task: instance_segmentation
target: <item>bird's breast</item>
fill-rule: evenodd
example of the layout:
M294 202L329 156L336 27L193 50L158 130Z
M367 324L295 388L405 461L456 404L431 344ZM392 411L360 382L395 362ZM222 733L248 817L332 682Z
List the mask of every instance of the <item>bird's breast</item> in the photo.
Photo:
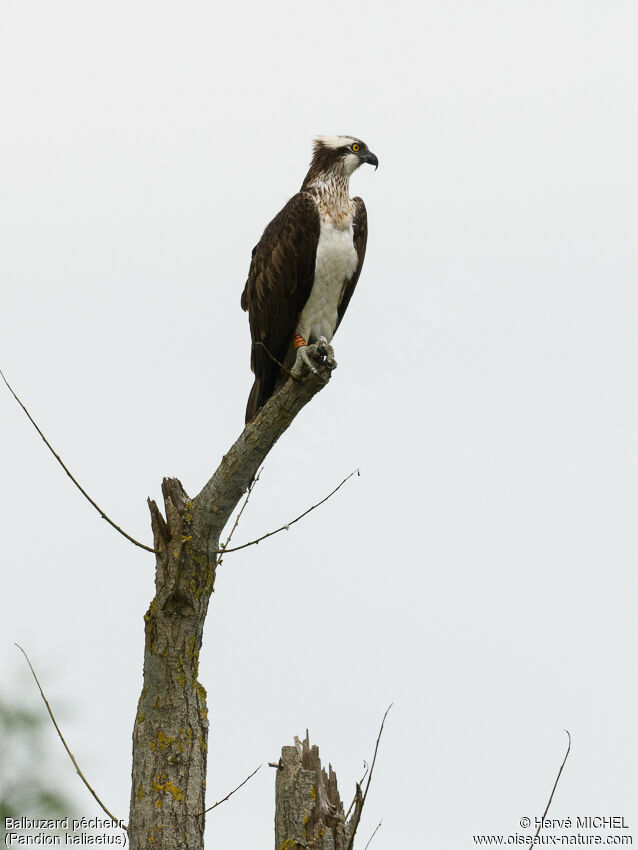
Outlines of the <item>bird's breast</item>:
M323 219L317 248L314 283L311 294L302 311L300 326L305 332L304 337L310 342L324 336L330 342L337 323L338 308L345 283L352 278L358 264L358 258L353 240L352 224L339 222L337 226L329 219Z

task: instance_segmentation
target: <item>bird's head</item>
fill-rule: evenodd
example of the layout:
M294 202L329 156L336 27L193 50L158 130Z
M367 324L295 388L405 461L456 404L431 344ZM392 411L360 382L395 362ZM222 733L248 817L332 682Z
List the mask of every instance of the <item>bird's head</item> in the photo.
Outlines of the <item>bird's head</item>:
M339 136L320 136L315 139L313 145L313 156L308 177L314 180L339 177L348 179L359 166L365 163L378 167L378 159L375 154L371 152L365 142L352 136L341 135Z

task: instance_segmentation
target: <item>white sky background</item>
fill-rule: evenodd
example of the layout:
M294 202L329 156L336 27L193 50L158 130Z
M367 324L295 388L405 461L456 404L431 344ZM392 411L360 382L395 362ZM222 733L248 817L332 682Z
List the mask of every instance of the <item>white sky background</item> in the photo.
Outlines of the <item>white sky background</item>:
M632 2L256 3L3 2L0 29L0 285L3 291L0 365L71 469L101 506L134 536L151 543L146 497L159 498L161 477L176 474L194 496L240 431L250 383L248 322L239 305L252 248L268 221L301 184L316 133L354 133L378 153L380 168L357 171L351 187L367 201L370 233L364 274L334 344L339 366L329 387L306 408L272 454L234 540L240 543L295 517L358 466L362 475L291 531L227 559L218 576L206 628L199 678L208 690L211 722L208 785L211 804L308 727L326 762L332 760L348 803L388 703L394 700L360 832L360 847L383 817L372 847L471 848L473 833L520 833L519 820L542 812L571 731L574 746L553 805L553 816L624 814L638 838L636 638L637 365L636 308L638 6ZM3 600L0 651L3 695L31 704L37 699L13 640L28 650L80 764L113 812L128 817L131 733L141 682L143 615L153 594L153 558L111 531L65 477L7 391L0 392ZM241 850L273 846L274 771L267 767L207 821L207 847ZM75 795L81 815L101 814L53 740L53 780Z

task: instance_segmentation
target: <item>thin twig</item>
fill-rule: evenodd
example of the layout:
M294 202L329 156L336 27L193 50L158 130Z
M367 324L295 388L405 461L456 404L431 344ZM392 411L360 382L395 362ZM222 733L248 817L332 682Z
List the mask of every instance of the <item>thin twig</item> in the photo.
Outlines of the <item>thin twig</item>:
M259 480L260 476L263 471L263 466L249 485L245 498L241 507L237 515L231 530L224 544L222 544L222 552L226 551L229 543L238 525L242 515L247 505L253 490ZM217 562L217 566L221 566L223 559L223 555L220 555Z
M282 531L287 531L293 525L327 501L355 474L360 475L359 469L356 469L351 473L335 488L325 497L285 525L278 528L261 536L256 539L236 547L226 548L215 550L210 554L224 554L241 550L250 546L258 544L263 540L272 536Z
M260 765L247 777L235 788L224 797L213 805L206 809L202 812L198 812L195 816L200 816L209 812L226 801L237 791L245 784L258 772L262 765Z
M43 440L45 444L61 466L67 475L84 496L105 520L117 531L123 536L135 545L147 551L158 554L156 550L136 540L110 519L94 500L87 493L75 478L59 456L55 451L21 400L17 395L0 369L0 375L11 393Z
M552 800L563 770L571 749L571 737L568 730L564 730L568 737L568 746L563 760L560 767L554 784L550 796L534 837L529 846L528 850L532 850L543 824L545 818L549 810Z
M128 828L122 824L121 820L111 813L100 799L83 774L74 756L70 750L58 725L29 658L26 652L18 643L14 644L20 649L25 658L33 676L54 726L61 741L75 768L77 773L85 785L102 809L111 819L121 825L123 829L128 832Z
M269 357L291 378L296 381L302 381L303 379L297 375L293 374L288 368L273 355L265 344L260 341L258 341L252 344L262 346Z
M362 801L362 810L369 790L376 761L380 742L386 718L394 703L391 703L386 710L384 714L378 735L368 777L368 779Z
M345 816L345 820L347 821L349 815L358 797L360 790L360 788L368 772L369 768L368 763L364 759L364 772L362 777L360 781L356 784L356 788L355 795Z
M372 834L370 838L366 844L363 850L367 850L367 849L372 841L378 830L381 826L382 825L382 821L380 821L375 829Z
M353 825L353 829L348 844L347 850L352 850L353 845L361 814L363 810L371 782L378 752L379 746L383 731L386 718L394 703L391 703L386 710L383 717L376 742L373 758L370 767L368 778L361 802L358 808L358 818L356 808L352 818L357 818Z

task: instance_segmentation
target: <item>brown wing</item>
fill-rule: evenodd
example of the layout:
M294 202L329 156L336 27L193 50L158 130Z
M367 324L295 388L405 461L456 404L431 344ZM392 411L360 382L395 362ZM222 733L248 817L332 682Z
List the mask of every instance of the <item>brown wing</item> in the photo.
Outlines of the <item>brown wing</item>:
M355 214L353 220L353 240L358 259L358 263L352 278L345 284L339 305L337 323L335 329L335 333L339 326L347 308L358 281L364 261L368 234L366 209L363 200L359 197L355 197L353 201L355 205Z
M249 274L241 299L241 307L248 312L252 340L251 365L255 378L246 409L246 422L250 421L273 393L281 370L274 359L283 363L297 326L300 314L310 294L314 280L316 255L320 229L320 218L316 204L309 194L300 192L292 198L266 228L259 243L253 250Z

